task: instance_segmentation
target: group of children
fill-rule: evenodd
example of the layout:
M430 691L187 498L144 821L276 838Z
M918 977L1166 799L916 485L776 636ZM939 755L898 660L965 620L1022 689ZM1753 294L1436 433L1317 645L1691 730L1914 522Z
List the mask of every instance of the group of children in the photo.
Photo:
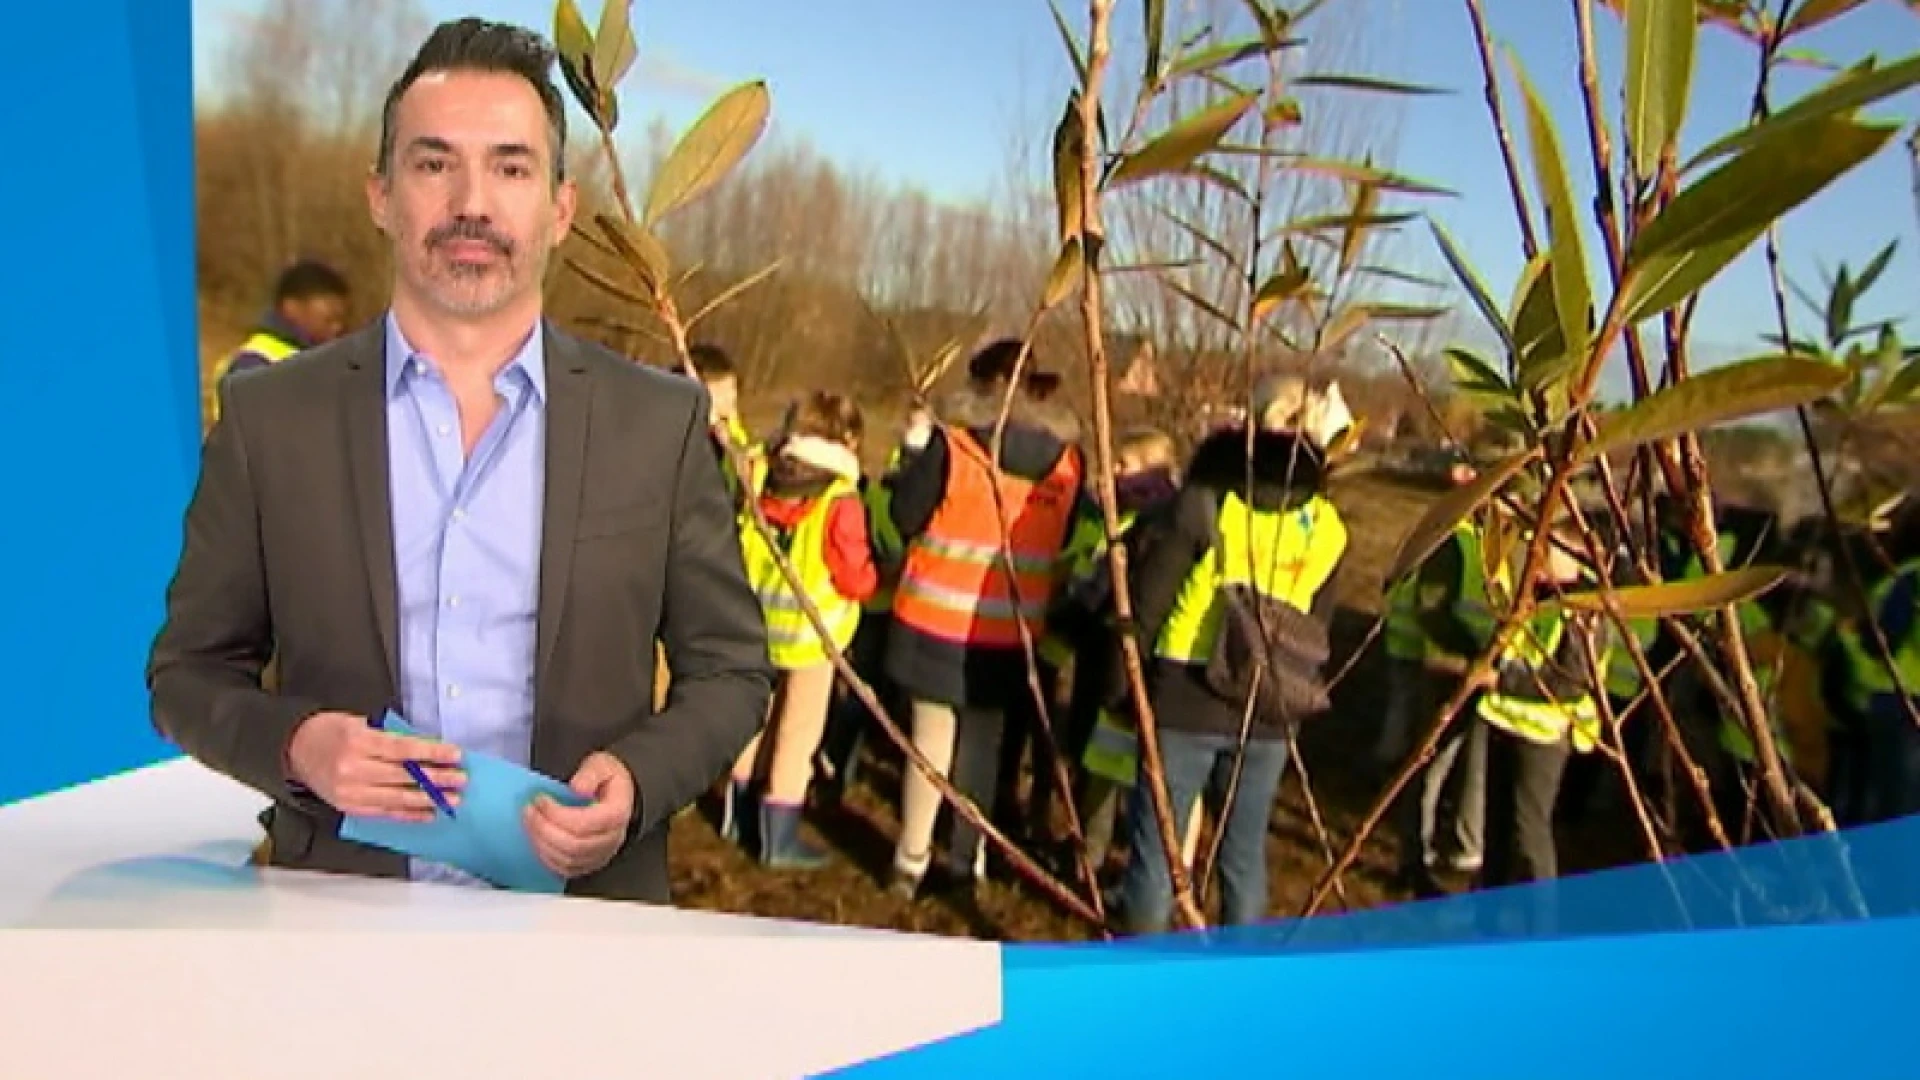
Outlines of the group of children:
M859 408L844 394L816 390L795 403L764 446L750 441L738 420L733 372L720 351L703 349L697 372L712 390L716 425L734 445L720 448L739 504L743 559L766 616L770 657L780 677L766 728L735 764L721 799L720 830L772 868L819 868L829 857L798 831L805 808L845 793L872 728L867 707L837 678L816 618L928 762L1018 844L1067 871L1062 800L1072 800L1095 864L1123 863L1106 877L1132 931L1162 929L1170 918L1172 891L1157 819L1139 780L1131 693L1121 663L1106 523L1075 419L1052 401L1051 375L1025 375L1019 341L996 341L972 358L965 387L930 408L918 407L880 476L862 474L867 431ZM1157 429L1130 430L1115 441L1114 492L1163 760L1188 866L1195 860L1205 795L1218 807L1224 922L1247 923L1266 913L1265 833L1295 727L1315 711L1325 647L1328 583L1346 547L1345 527L1325 495L1324 442L1299 430L1312 396L1298 380L1268 380L1253 436L1240 427L1204 437L1182 470L1175 440ZM943 798L918 768L904 768L891 887L905 895L980 882L992 866L983 836L959 815L949 817L943 862L933 862ZM1300 650L1275 652L1282 664L1247 666L1247 617L1296 617Z

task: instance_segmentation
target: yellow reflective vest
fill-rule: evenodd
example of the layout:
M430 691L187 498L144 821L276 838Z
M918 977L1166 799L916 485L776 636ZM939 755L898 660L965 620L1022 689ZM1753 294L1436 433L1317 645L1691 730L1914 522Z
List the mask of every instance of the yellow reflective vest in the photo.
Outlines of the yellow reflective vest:
M802 669L828 662L829 654L759 531L747 526L740 531L747 577L759 598L765 618L771 663L780 670ZM857 492L852 482L837 478L783 537L784 549L807 595L822 616L836 647L844 651L851 643L861 616L861 606L840 593L832 581L826 558L827 525L830 511L837 499Z
M1261 595L1303 611L1310 611L1315 597L1330 578L1347 544L1347 528L1332 503L1317 495L1298 508L1285 511L1255 511L1235 493L1229 493L1220 508L1213 550L1194 565L1178 594L1172 612L1156 638L1154 656L1189 665L1204 665L1212 652L1224 613L1219 590L1228 585L1252 586Z
M299 346L270 331L262 330L255 332L238 347L221 359L214 372L212 380L208 388L207 403L209 421L217 421L219 416L220 398L218 387L230 372L233 364L238 357L249 353L260 355L270 364L277 363L301 351Z
M1548 701L1525 694L1504 694L1495 689L1482 693L1476 710L1480 718L1492 726L1527 741L1549 745L1570 737L1575 752L1588 752L1598 745L1601 725L1598 706L1590 689L1571 700ZM1505 653L1509 662L1536 669L1542 667L1558 652L1568 626L1563 613L1539 617L1515 634Z

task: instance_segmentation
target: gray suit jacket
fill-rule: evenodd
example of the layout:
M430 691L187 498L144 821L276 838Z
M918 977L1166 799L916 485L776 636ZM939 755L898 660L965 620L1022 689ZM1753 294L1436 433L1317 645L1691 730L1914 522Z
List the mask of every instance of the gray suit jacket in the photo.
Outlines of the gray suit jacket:
M540 569L532 767L564 781L593 750L613 752L632 772L638 796L629 840L607 868L568 884L571 895L670 903L666 836L670 820L722 774L762 725L772 683L763 615L745 576L729 495L707 435L708 398L696 383L618 357L548 326L545 330L548 404L543 546ZM397 605L386 460L383 323L378 321L337 341L227 382L222 412L204 447L201 474L186 517L184 546L147 671L153 721L162 734L202 763L267 795L274 803L264 816L272 865L389 877L405 875L401 856L340 839L338 812L293 788L283 770L284 751L297 722L322 709L374 715L398 700ZM670 660L670 691L663 711L653 710L656 638ZM270 693L260 680L271 659L277 684Z

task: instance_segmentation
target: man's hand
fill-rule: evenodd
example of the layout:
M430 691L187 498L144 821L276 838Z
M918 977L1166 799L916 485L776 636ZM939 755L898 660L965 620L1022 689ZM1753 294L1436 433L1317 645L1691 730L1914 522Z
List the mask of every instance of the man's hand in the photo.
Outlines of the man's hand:
M593 801L582 807L569 807L542 795L525 810L525 825L537 856L552 871L567 879L585 876L603 868L621 848L631 821L636 795L633 780L625 766L611 754L596 751L584 760L569 784L574 792Z
M436 810L429 796L416 784L403 765L415 761L456 808L465 779L459 747L445 742L398 735L376 729L365 718L341 712L321 712L303 721L296 729L287 751L289 776L342 814L417 822L432 821Z

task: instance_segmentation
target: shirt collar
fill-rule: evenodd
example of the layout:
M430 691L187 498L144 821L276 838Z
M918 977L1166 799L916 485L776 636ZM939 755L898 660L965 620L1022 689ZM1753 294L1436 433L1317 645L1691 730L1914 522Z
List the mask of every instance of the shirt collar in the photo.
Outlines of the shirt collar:
M511 378L523 378L538 400L544 401L546 393L544 334L544 320L536 320L531 332L518 351L496 378L496 386L503 387ZM386 389L390 397L398 393L416 362L431 363L431 358L419 353L406 338L393 313L389 311L385 318L385 361Z

